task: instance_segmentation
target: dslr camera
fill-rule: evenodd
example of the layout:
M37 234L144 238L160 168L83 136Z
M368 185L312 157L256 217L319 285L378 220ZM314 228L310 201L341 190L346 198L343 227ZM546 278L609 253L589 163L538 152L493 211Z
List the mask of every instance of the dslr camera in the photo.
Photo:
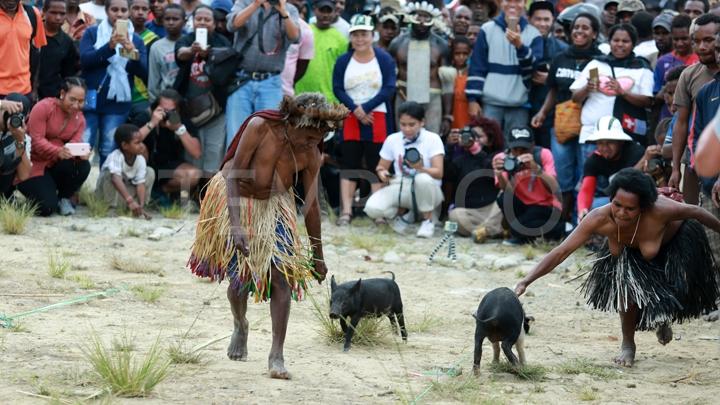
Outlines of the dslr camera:
M468 144L474 137L471 127L467 126L463 128L462 129L460 133L460 144L463 146Z
M405 162L406 162L411 165L414 165L421 161L422 158L420 153L418 149L414 147L410 147L412 148L407 148L405 151L404 158Z
M11 127L17 129L17 128L21 128L23 126L25 119L25 115L21 112L17 112L19 113L14 113L9 115L6 119L6 121L9 125Z
M279 5L279 0L267 0L268 4L272 6L276 6Z
M503 167L504 170L510 174L514 174L517 171L521 169L522 165L523 164L518 161L517 157L513 156L509 154L506 154L504 158Z
M163 121L167 121L170 124L175 125L181 123L181 118L179 113L175 110L165 110L164 114L164 118Z
M650 173L654 173L657 171L664 171L667 165L666 161L661 157L657 156L652 158L647 161L647 172Z

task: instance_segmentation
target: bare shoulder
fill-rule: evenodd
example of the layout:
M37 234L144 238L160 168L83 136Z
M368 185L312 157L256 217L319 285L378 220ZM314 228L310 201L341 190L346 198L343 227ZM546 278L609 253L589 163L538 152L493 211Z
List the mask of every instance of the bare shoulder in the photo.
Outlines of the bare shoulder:
M663 219L668 220L686 219L693 218L696 210L697 206L675 201L673 199L660 195L653 206L653 213L657 216Z

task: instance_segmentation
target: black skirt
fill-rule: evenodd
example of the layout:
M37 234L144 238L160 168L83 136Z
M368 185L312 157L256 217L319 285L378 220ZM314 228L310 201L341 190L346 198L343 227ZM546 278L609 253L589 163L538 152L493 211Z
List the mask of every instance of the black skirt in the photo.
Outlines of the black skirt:
M590 274L580 288L592 308L607 311L626 310L628 305L637 304L639 308L639 313L636 330L651 330L663 323L670 322L681 323L685 320L696 318L705 312L717 309L716 301L720 294L720 273L716 264L703 226L695 220L685 220L671 240L664 244L655 258L649 261L644 258L639 249L626 247L619 256L614 256L610 253L607 242L599 252Z

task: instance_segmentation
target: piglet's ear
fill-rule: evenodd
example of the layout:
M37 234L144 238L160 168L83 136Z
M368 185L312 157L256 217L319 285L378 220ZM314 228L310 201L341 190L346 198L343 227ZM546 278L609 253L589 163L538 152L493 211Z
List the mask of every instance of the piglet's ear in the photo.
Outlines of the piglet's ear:
M337 284L335 280L334 275L331 278L331 291L335 291L336 287L337 289Z
M473 318L477 320L478 318L476 311L475 313L474 311L471 315Z
M353 286L350 291L352 293L356 293L360 288L362 279L359 279Z

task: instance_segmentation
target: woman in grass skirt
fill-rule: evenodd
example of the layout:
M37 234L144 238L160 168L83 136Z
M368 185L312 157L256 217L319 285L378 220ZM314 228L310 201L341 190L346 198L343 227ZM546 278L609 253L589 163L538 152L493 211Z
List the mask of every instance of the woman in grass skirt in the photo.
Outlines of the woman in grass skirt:
M551 271L595 234L607 237L607 241L599 253L591 271L582 288L588 303L595 309L618 311L621 319L623 337L620 355L614 360L618 365L633 366L636 348L634 338L635 331L656 329L659 342L666 345L672 338L671 323L699 317L703 312L717 309L716 300L720 295L718 284L720 276L704 230L703 225L720 233L720 221L701 207L680 203L658 194L652 179L637 170L629 168L620 171L614 176L607 191L611 199L609 204L591 211L568 238L545 257L516 287L516 293L521 296L530 284Z

